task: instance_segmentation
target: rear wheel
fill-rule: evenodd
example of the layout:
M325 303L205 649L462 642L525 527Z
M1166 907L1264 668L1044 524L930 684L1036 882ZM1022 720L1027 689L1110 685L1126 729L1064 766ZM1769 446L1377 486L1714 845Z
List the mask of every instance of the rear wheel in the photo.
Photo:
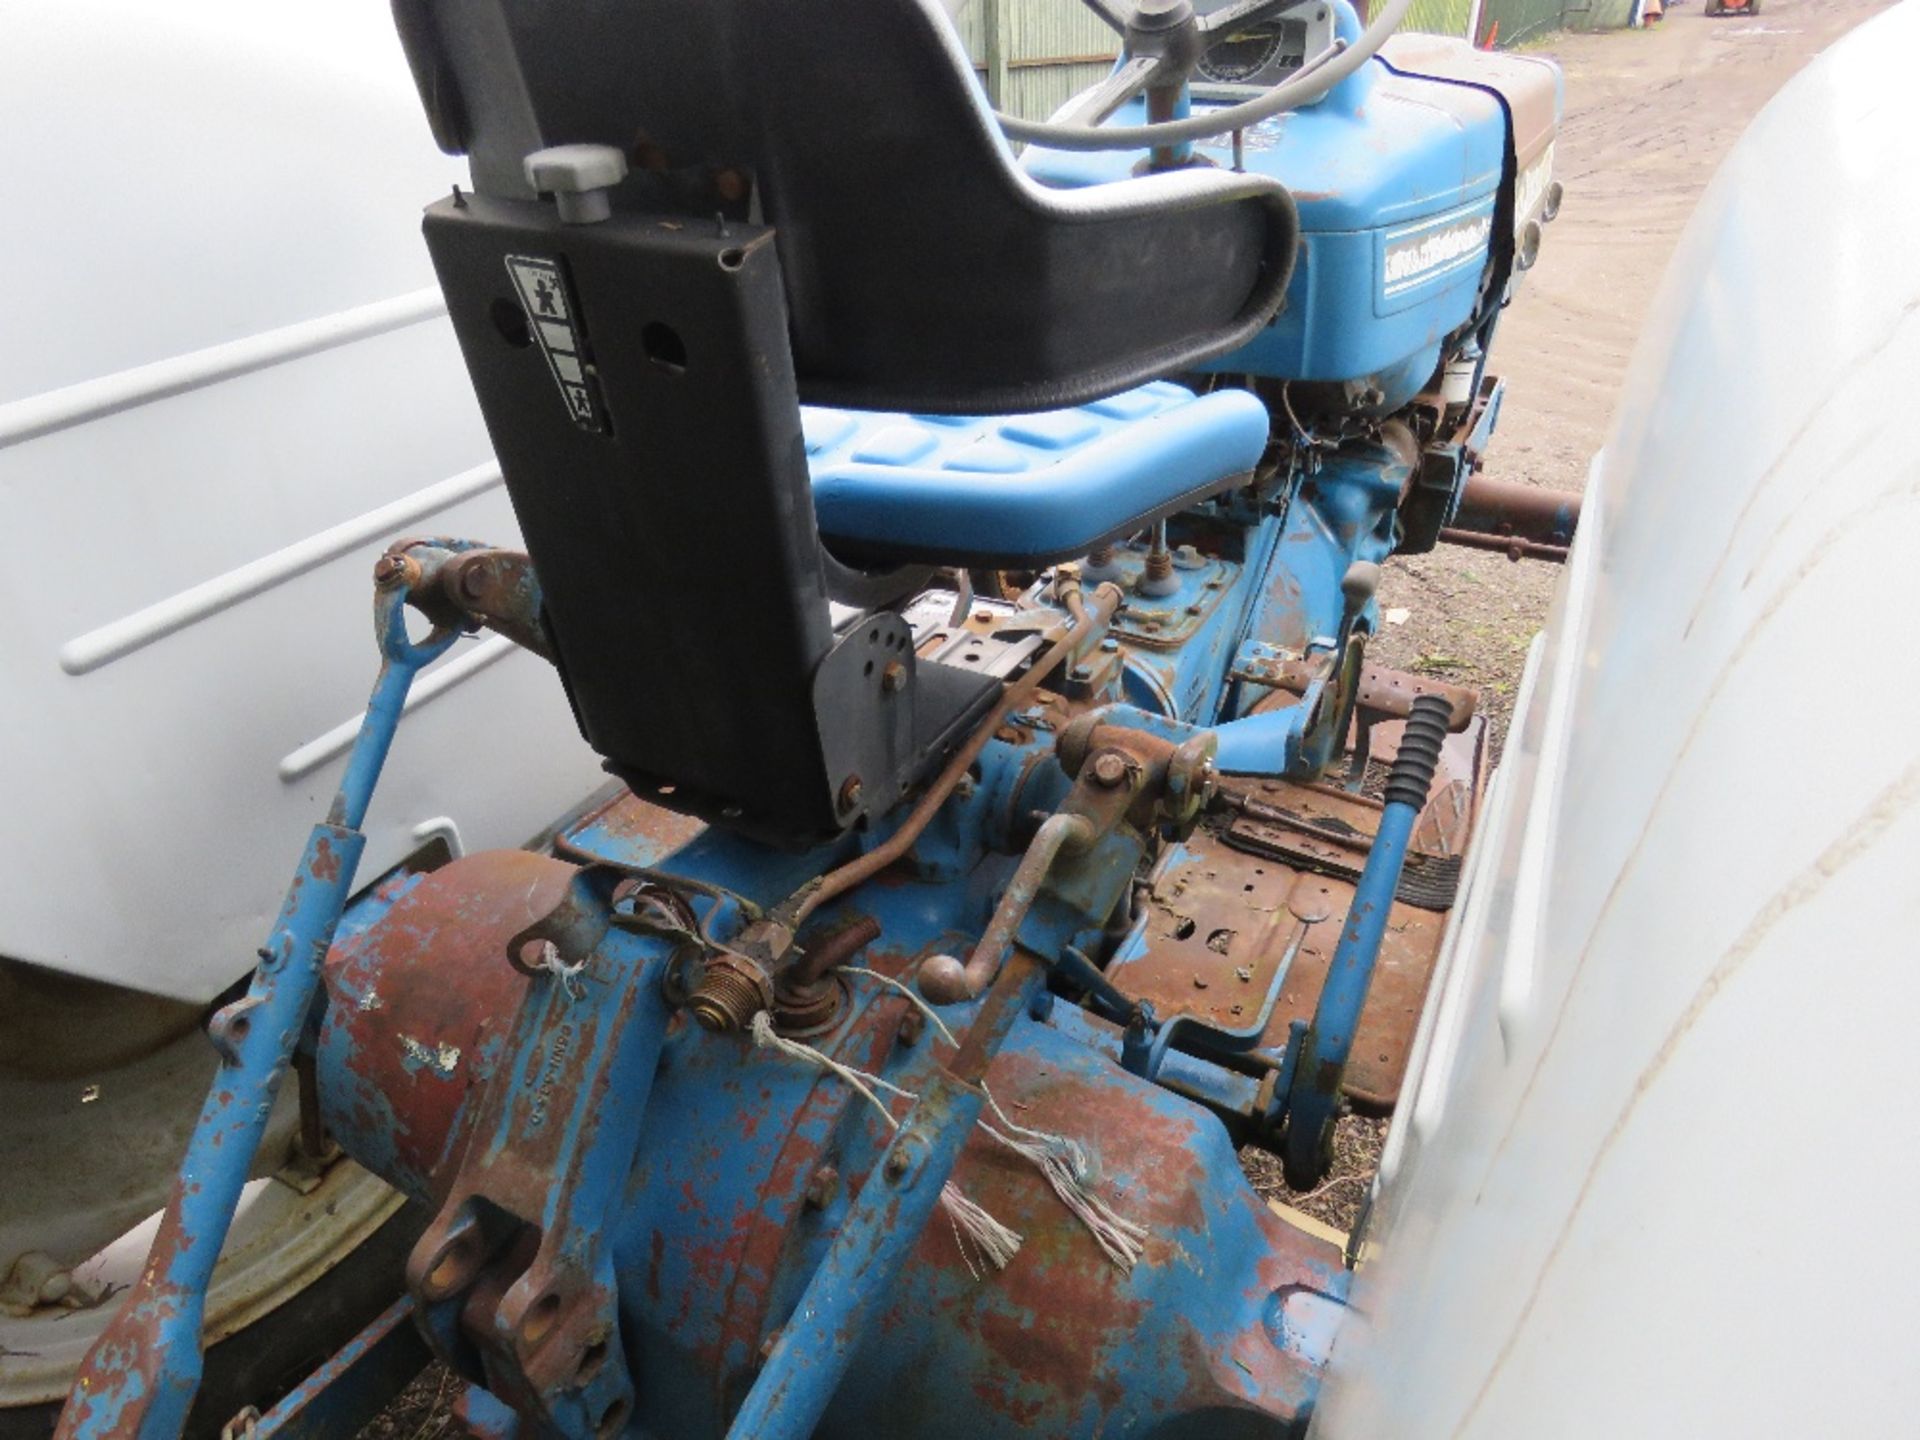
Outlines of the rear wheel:
M8 1170L0 1191L0 1440L39 1440L50 1434L75 1372L138 1272L216 1062L201 1029L202 1009L0 960L0 1151ZM208 1348L202 1387L186 1433L211 1437L245 1405L267 1406L398 1297L406 1255L429 1218L349 1160L314 1167L297 1161L298 1085L288 1082L281 1097L209 1292L204 1322Z
M416 1206L406 1205L319 1278L206 1352L202 1383L184 1433L185 1440L217 1440L223 1429L248 1405L264 1410L296 1385L376 1317L395 1298L406 1258L431 1216ZM352 1397L365 1422L380 1411L431 1358L425 1342L409 1326L401 1354L377 1390L363 1387ZM65 1392L57 1399L0 1407L0 1440L46 1440L54 1431Z

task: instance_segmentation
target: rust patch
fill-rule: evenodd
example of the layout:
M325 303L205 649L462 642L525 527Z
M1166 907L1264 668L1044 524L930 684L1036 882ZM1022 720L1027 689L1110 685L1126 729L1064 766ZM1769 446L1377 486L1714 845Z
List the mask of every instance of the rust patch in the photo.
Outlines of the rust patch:
M427 875L376 924L349 946L336 947L326 966L328 1037L343 1037L353 1053L353 1086L385 1102L366 1106L369 1114L391 1116L395 1176L414 1179L422 1191L443 1197L466 1139L459 1126L469 1096L483 1089L526 991L527 981L506 960L507 942L556 903L574 872L571 866L528 851L497 851L465 857Z
M638 797L630 790L625 790L554 839L555 853L577 860L610 860L620 863L652 864L688 845L706 829L705 822Z
M328 839L322 838L316 841L312 870L316 877L329 883L336 882L340 874L341 862Z
M728 1294L720 1329L718 1354L724 1355L729 1344L753 1350L769 1325L770 1283L788 1247L799 1238L796 1222L806 1203L806 1189L826 1157L814 1134L834 1135L840 1114L860 1102L845 1085L822 1073L786 1127L789 1133L759 1191L762 1202L738 1217L735 1230L711 1247L718 1285ZM899 1018L910 1003L891 991L869 991L867 1000L838 1044L829 1047L837 1060L863 1070L880 1071L892 1046ZM884 973L894 974L902 967L875 956L868 958Z

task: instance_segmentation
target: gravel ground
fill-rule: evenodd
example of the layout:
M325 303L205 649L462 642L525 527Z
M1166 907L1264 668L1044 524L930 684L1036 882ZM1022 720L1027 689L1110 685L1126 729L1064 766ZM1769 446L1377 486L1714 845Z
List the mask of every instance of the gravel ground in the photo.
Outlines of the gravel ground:
M1602 445L1630 351L1674 244L1703 187L1749 118L1814 54L1892 0L1768 0L1761 18L1708 20L1699 0L1684 0L1652 31L1556 36L1530 49L1559 60L1566 73L1566 114L1556 157L1567 200L1495 341L1493 366L1510 380L1499 429L1488 451L1488 474L1550 487L1580 489L1590 458ZM1388 562L1380 595L1382 610L1406 610L1405 622L1388 626L1369 654L1389 666L1420 670L1481 688L1496 747L1502 741L1526 646L1545 618L1558 574L1553 566L1444 547L1430 555ZM1301 1197L1288 1194L1273 1158L1249 1149L1241 1158L1257 1189L1344 1230L1353 1224L1386 1135L1385 1120L1349 1115L1337 1126L1334 1171L1319 1189ZM427 1370L362 1434L372 1440L434 1440L450 1431L454 1379L438 1365Z
M453 1425L452 1403L459 1394L459 1381L453 1372L436 1362L422 1372L374 1421L360 1432L360 1440L434 1440L438 1437L460 1435L463 1430Z

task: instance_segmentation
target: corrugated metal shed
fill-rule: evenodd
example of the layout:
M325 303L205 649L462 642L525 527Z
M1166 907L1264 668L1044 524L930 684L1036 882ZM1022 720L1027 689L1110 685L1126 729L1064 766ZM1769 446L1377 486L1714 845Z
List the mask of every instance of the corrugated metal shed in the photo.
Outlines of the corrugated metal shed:
M1480 28L1475 42L1484 44L1490 36L1498 48L1511 48L1560 29L1566 24L1569 11L1584 0L1483 0Z
M1077 0L972 0L959 17L962 36L989 92L1001 109L1027 118L1044 118L1077 92L1099 81L1110 68L1119 48L1118 37Z
M1118 38L1078 0L969 0L958 17L960 32L990 95L1001 109L1028 118L1045 118L1076 93L1101 79L1118 53ZM1585 29L1616 28L1629 22L1633 0L1482 0L1477 41L1483 44L1491 34L1500 48L1532 41L1564 26ZM1404 28L1464 37L1472 9L1472 0L1414 0ZM1384 0L1358 0L1363 13Z
M1459 37L1464 36L1472 0L1414 0L1401 28L1405 29Z
M1567 7L1566 23L1571 28L1590 30L1621 28L1631 24L1633 0L1574 0Z

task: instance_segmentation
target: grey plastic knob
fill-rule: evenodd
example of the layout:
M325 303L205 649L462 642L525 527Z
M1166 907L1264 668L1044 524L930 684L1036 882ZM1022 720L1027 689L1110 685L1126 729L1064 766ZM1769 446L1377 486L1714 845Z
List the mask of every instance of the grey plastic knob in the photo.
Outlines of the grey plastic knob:
M1380 566L1374 562L1356 561L1349 566L1342 579L1341 590L1350 608L1356 610L1365 605L1376 593L1381 576Z
M526 180L537 192L553 194L561 221L571 224L588 224L606 220L612 212L607 190L624 179L629 171L624 153L614 146L581 143L552 147L531 153L523 161Z

